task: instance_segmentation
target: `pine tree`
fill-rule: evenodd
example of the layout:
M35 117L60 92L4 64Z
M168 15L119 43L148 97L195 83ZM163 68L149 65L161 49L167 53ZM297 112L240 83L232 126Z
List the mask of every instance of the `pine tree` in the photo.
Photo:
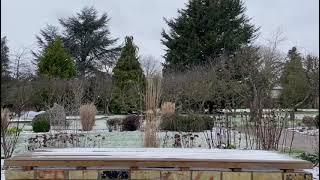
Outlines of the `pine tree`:
M243 46L249 44L256 36L258 29L249 23L249 18L244 15L246 8L241 0L190 0L187 5L186 9L178 10L179 16L173 20L165 20L170 29L169 33L162 31L162 43L167 47L165 57L164 71L173 70L185 70L195 65L204 64L215 59L222 54L226 55L230 55Z
M59 19L60 23L64 29L63 34L63 41L66 47L70 53L74 58L76 62L77 69L82 77L86 75L86 74L101 70L105 66L109 66L114 63L114 61L121 49L120 47L114 47L117 40L110 37L110 33L108 23L110 19L108 17L106 13L102 14L99 18L98 11L92 7L90 8L86 7L79 13L75 16L64 19Z
M32 51L33 56L35 57L34 62L34 64L38 64L40 60L42 55L43 55L43 51L49 46L49 44L53 43L57 38L61 38L58 32L58 28L56 26L48 25L46 27L40 30L40 35L38 35L36 36L37 42L39 49L38 51Z
M309 55L308 54L304 60L304 62L306 70L307 77L309 81L308 83L310 88L311 98L309 103L307 104L311 105L309 107L315 108L319 108L319 57L317 56Z
M9 76L9 49L7 45L7 41L6 36L5 36L1 38L1 77L5 77Z
M140 110L143 104L142 100L143 100L142 96L143 94L145 83L145 78L141 67L138 58L137 52L137 48L133 42L133 37L125 37L125 45L122 50L120 57L116 64L115 68L113 70L113 75L115 83L115 87L113 93L113 101L111 104L111 108L114 113L127 112L131 112Z
M294 108L294 109L298 108L297 105L304 101L309 93L309 88L308 81L305 70L303 69L302 62L302 58L300 54L294 46L288 53L288 60L285 65L283 73L281 79L281 84L283 88L281 95L281 101L283 106L287 108Z
M44 51L43 55L40 59L39 63L38 64L39 73L47 76L50 78L70 78L76 75L76 70L75 65L71 57L67 52L62 46L62 42L58 37L54 42L49 44L49 45Z

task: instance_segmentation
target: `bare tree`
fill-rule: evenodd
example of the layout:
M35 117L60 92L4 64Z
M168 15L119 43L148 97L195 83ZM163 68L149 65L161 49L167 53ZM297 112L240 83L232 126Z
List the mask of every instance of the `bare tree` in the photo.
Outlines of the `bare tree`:
M146 77L154 76L158 74L161 74L162 67L161 66L160 61L155 58L156 57L150 56L143 56L140 60L141 66L144 72Z
M104 108L104 113L109 114L110 114L109 109L112 97L112 92L114 84L113 84L111 75L110 75L107 73L101 75L96 77L94 82L95 87L95 91L94 93L97 100L95 100L95 101L99 100L102 104Z
M20 48L16 53L12 54L13 58L10 64L11 64L11 70L14 78L16 79L20 79L26 76L29 76L31 72L30 63L29 61L28 63L29 57L28 59L29 52L30 52L28 48Z

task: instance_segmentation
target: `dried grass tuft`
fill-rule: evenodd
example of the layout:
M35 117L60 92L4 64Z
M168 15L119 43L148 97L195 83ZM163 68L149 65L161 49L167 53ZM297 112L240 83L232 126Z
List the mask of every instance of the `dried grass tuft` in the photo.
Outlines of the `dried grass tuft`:
M7 129L9 125L10 113L9 109L5 108L3 108L5 109L1 108L1 132L5 132Z
M81 106L80 109L80 117L83 131L90 131L92 130L94 125L95 125L95 115L97 114L97 110L95 105L93 103L87 104Z

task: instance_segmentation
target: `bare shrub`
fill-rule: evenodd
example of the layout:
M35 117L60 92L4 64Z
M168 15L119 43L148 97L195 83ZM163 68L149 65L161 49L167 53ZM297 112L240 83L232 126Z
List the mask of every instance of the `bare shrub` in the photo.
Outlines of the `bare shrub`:
M164 102L161 107L161 110L162 114L170 114L175 112L175 103L169 102Z
M1 133L8 128L9 125L10 113L9 109L5 108L6 109L1 109Z
M122 123L123 119L124 118L111 118L113 119L108 119L106 122L107 127L112 130L120 130L121 128Z
M309 128L314 127L316 127L318 123L317 122L317 117L305 116L304 116L302 120L302 123Z
M53 107L46 112L49 114L50 120L50 124L55 127L53 128L57 130L67 129L68 126L66 118L66 114L63 106L60 105L55 103Z
M86 104L81 106L80 109L80 116L82 127L82 128L84 131L88 131L92 130L93 127L95 123L95 115L97 114L97 110L94 104L92 103L90 104Z
M29 138L28 137L27 143L28 141L27 147L28 151L33 151L40 148L66 148L70 147L93 148L97 147L100 148L102 143L106 138L106 137L100 134L94 136L90 136L90 134L86 133L77 133L57 132L59 133L42 134L38 134Z
M5 108L6 109L1 109L1 145L3 152L5 158L10 158L12 155L16 147L17 142L21 132L21 131L17 129L21 129L19 126L19 121L17 122L17 126L15 127L16 131L14 131L10 130L9 126L10 122L10 112L9 110Z

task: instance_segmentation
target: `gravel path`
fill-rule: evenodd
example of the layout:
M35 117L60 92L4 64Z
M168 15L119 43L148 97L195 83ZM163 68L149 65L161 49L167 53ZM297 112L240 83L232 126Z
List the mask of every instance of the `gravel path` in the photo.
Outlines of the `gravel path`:
M319 135L315 136L312 136L303 134L296 132L294 132L294 137L292 145L293 148L303 150L310 153L314 153L317 146L318 148L319 146ZM284 130L286 131L282 134L286 134L285 143L286 146L290 146L291 138L292 140L293 131L289 130ZM282 137L280 141L282 143L284 139L282 135Z

